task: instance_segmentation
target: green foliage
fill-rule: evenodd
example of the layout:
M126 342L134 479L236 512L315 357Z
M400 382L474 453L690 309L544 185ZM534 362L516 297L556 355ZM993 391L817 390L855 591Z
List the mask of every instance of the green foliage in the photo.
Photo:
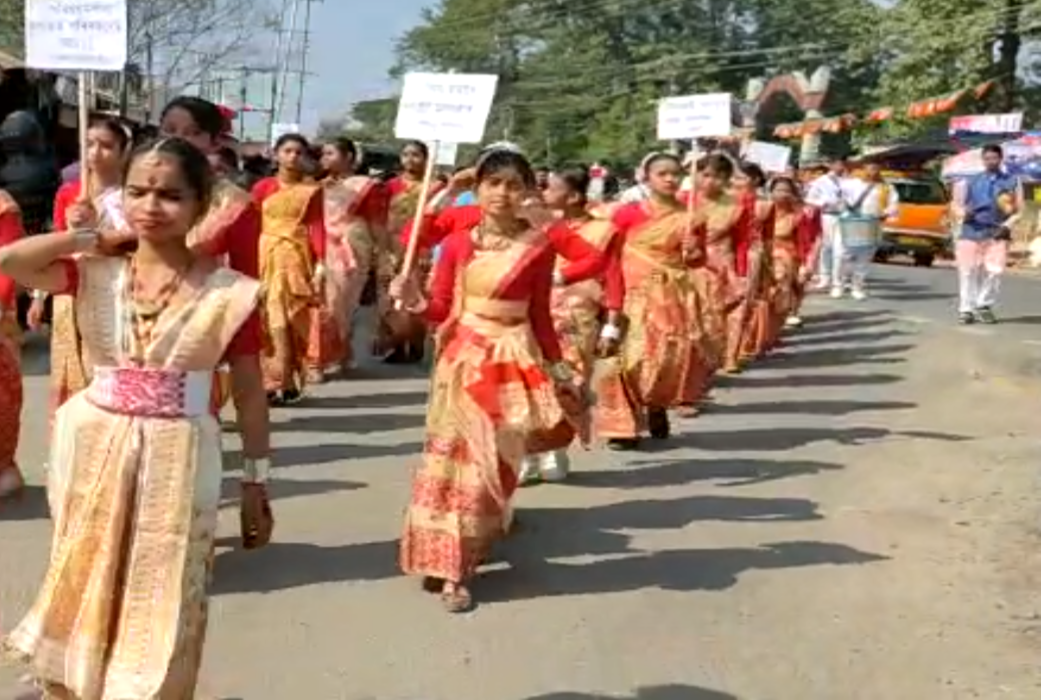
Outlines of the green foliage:
M552 164L610 158L634 160L656 146L655 123L656 100L665 95L726 91L743 100L750 78L765 78L797 70L811 75L822 64L832 68L831 86L824 110L827 115L864 114L877 106L894 105L900 110L916 100L942 95L995 77L1003 86L998 104L1041 107L1041 97L1030 84L1035 67L1029 51L1010 56L1010 49L1029 42L1041 26L1041 4L1019 0L811 0L439 0L398 42L396 75L409 70L488 72L500 75L500 87L486 137L520 142L536 159ZM392 128L393 112L383 100L379 111L365 102L351 115L369 134L384 135ZM918 134L946 119L896 122L858 134L861 139L873 140ZM802 118L789 99L781 98L763 112L758 134L769 135L776 123Z

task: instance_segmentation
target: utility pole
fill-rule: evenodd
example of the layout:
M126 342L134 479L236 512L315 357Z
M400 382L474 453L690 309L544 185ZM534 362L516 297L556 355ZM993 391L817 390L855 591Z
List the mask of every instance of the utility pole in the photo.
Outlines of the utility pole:
M280 81L279 76L286 37L284 25L292 0L282 0L276 31L277 32L275 58L275 70L272 74L269 110L268 141L273 143L276 122L278 118L277 113Z
M244 66L241 70L240 99L239 112L239 133L238 137L240 141L245 141L245 110L248 104L249 92L249 80L251 72L250 68Z
M300 73L298 85L298 90L296 112L296 123L301 123L302 119L303 107L305 95L305 87L308 70L309 56L311 45L311 38L312 4L315 2L321 2L323 0L304 0L305 4L305 15L304 26L302 32L302 43L300 61Z

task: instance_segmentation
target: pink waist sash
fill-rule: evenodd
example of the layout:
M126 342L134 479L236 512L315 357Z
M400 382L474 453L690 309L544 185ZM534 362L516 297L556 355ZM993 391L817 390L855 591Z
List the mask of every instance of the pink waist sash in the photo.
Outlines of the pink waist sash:
M97 407L118 414L146 418L191 418L209 414L213 377L212 372L202 371L190 372L153 368L117 367L96 367L93 379L87 390L86 398Z

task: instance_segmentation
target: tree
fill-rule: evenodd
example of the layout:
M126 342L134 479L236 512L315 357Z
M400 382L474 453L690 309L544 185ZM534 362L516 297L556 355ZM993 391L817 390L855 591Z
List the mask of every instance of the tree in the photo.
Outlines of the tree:
M810 0L797 4L776 0L520 0L491 7L478 0L443 0L423 16L422 23L402 36L398 46L399 68L492 72L500 75L500 88L489 127L490 136L518 139L535 156L550 162L587 161L613 156L634 160L655 146L656 101L664 95L724 91L742 96L749 78L797 68L811 71L826 60L852 89L847 92L837 91L839 110L868 101L879 64L866 52L853 50L862 26L870 26L880 9L868 0Z
M259 43L264 29L278 28L280 23L270 0L129 0L129 60L151 71L158 91L170 94L198 84L213 70L251 51L270 51L270 41Z

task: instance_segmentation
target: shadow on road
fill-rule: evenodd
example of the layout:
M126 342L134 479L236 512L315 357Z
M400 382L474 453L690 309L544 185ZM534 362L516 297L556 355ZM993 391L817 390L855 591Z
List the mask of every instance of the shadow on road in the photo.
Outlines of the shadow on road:
M653 488L684 485L696 482L719 480L721 487L739 487L841 470L842 465L825 462L807 461L785 461L749 459L712 459L700 460L684 459L658 462L630 462L617 470L607 471L579 471L572 474L567 485L571 487L628 489Z
M631 592L646 589L655 589L680 592L707 591L718 592L727 590L736 584L745 572L832 565L856 565L885 561L888 557L862 551L844 544L808 541L770 543L759 547L710 549L672 550L577 564L526 561L509 570L496 570L482 576L480 582L475 584L475 592L480 602L495 603L549 597ZM553 538L560 533L545 533L546 538ZM533 549L537 549L544 543L537 543Z
M45 486L28 485L19 500L5 500L0 503L0 521L25 521L45 519L49 518L49 508Z
M905 379L899 375L876 373L852 373L848 374L821 374L778 376L759 376L750 374L722 377L715 383L719 388L766 389L791 389L818 387L822 388L835 387L870 386L901 383Z
M714 415L802 415L825 416L844 416L856 413L907 410L915 409L918 404L901 401L853 401L831 400L793 400L791 401L757 402L743 402L730 405L712 404L707 411Z
M366 483L348 481L320 479L312 480L293 480L284 478L273 480L268 486L269 497L273 500L282 500L359 490L369 487ZM226 507L237 504L241 493L241 480L237 477L226 477L222 483L221 506Z
M667 440L646 443L640 450L645 453L657 453L683 449L696 449L715 452L734 452L783 451L796 449L813 443L832 442L847 446L855 446L892 437L899 437L954 442L971 441L972 437L928 431L894 431L884 428L871 427L825 428L806 427L802 428L768 428L710 432L704 431L678 434Z
M327 547L305 542L279 542L275 541L260 550L252 551L233 549L220 552L216 558L214 582L211 592L219 594L271 592L327 583L383 580L399 576L397 541L376 542ZM218 547L238 547L238 540L226 538L218 541Z
M297 416L284 421L272 421L271 426L272 430L278 432L306 432L367 434L419 428L425 426L426 416L421 414L416 415L400 414L334 415L313 415Z
M905 301L910 300L918 301L951 300L956 296L949 292L937 292L935 286L897 280L880 280L868 283L872 298L883 300Z
M280 467L313 466L348 460L374 459L387 457L419 455L423 447L421 442L394 444L382 444L332 443L314 445L276 446L272 454L273 466ZM236 464L241 457L241 451L226 451L228 465Z
M843 344L843 347L783 352L776 355L776 362L786 370L813 369L831 366L839 366L897 364L904 362L903 358L890 356L908 352L913 349L914 345L858 346Z
M361 395L353 394L349 396L313 396L309 398L299 406L311 409L333 410L350 409L390 409L425 405L427 401L427 391L420 392L403 392Z
M525 700L740 700L737 696L727 693L696 686L672 684L667 685L639 688L635 694L623 699L615 696L607 696L576 692L556 692L529 698Z
M905 331L895 330L879 331L870 332L851 332L821 333L804 335L800 332L789 336L784 336L783 347L790 348L800 348L812 345L849 345L873 343L907 337L912 334Z

